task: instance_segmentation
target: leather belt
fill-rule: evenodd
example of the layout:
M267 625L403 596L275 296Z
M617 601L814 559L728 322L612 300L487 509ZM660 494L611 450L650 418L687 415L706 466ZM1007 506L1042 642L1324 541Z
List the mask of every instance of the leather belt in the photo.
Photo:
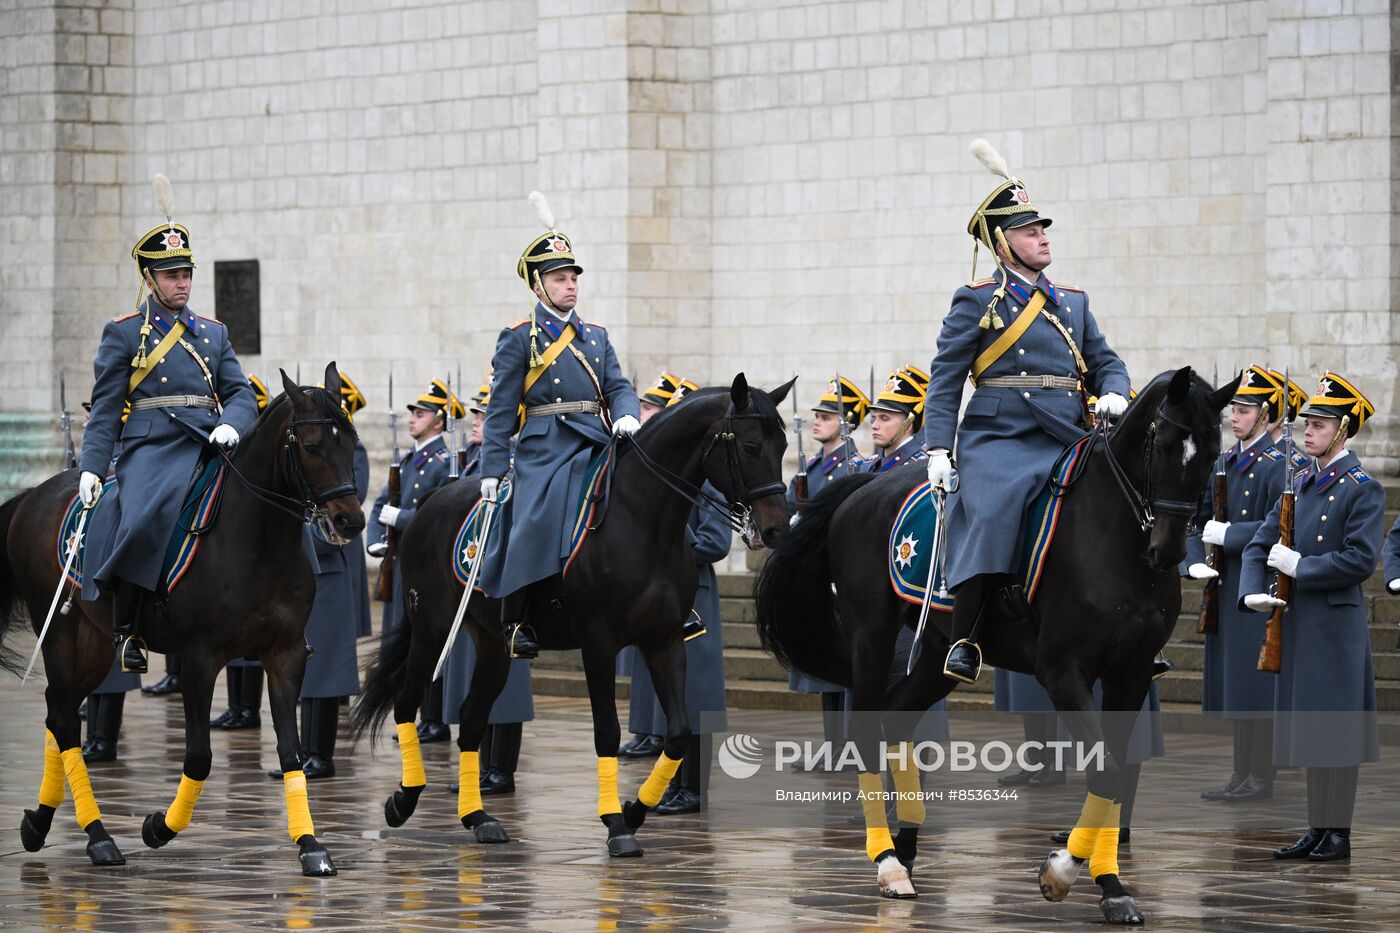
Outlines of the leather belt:
M1077 378L1046 375L1027 375L1025 376L1005 376L984 378L978 381L977 387L1033 388L1075 390L1080 389L1080 382Z
M571 402L550 403L542 405L527 407L526 412L527 420L531 418L554 415L562 415L574 413L601 414L601 404L596 401L575 401Z
M131 407L133 411L147 410L151 409L188 407L216 410L216 402L212 397L193 395L171 395L145 398L133 401Z

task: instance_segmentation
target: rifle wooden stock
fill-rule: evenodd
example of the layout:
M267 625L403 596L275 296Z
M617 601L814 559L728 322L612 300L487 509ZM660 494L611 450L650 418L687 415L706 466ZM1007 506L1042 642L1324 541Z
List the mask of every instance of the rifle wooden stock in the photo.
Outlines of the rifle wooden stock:
M1281 642L1283 614L1286 606L1275 606L1267 622L1264 642L1261 646L1257 670L1278 673L1281 668ZM1290 491L1283 494L1280 505L1279 531L1281 544L1291 548L1294 542L1294 512L1295 494ZM1292 578L1280 571L1277 576L1274 596L1288 603L1291 599Z
M376 587L375 600L382 602L389 602L394 598L392 577L397 548L397 530L389 526L386 530L387 549L381 561ZM389 467L388 486L388 503L398 508L401 497L401 467L397 462Z
M1218 628L1219 619L1220 577L1215 577L1205 583L1200 615L1198 621L1198 634L1214 634ZM1223 522L1228 521L1227 506L1226 474L1218 472L1213 476L1212 495L1212 513L1214 521ZM1225 561L1223 547L1219 545L1206 545L1206 564L1219 573L1223 573Z
M798 473L794 480L795 500L798 507L804 506L807 502L808 498L808 488L807 475L804 473Z

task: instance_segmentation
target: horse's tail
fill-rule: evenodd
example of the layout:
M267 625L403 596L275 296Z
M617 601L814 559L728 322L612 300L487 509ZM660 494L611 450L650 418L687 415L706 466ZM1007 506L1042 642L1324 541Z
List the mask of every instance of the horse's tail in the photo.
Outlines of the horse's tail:
M9 630L21 624L28 617L20 610L23 606L7 545L8 534L18 507L29 494L30 490L26 490L0 505L0 668L22 675L24 668L23 659L11 648L4 644L4 639Z
M763 647L787 667L832 683L849 686L852 676L850 651L835 613L829 545L829 529L833 515L852 493L877 477L873 474L860 474L828 484L802 511L799 519L771 550L760 571L754 588L758 630Z
M400 685L405 675L414 632L406 612L399 626L390 633L379 649L372 654L365 676L362 690L350 713L350 727L352 743L368 732L372 739L377 739L385 716L395 705Z

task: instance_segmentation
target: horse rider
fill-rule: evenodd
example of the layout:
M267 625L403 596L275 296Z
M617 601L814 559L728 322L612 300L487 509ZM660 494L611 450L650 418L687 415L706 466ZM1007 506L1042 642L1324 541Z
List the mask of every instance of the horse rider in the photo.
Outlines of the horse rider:
M560 575L569 546L571 528L589 461L614 436L630 435L640 427L638 399L621 370L605 327L581 319L577 311L580 266L568 236L554 227L552 215L537 192L531 196L547 231L531 240L518 260L516 271L536 298L531 314L501 330L493 357L492 399L484 425L481 464L483 499L501 504L485 552L481 581L485 593L501 600L502 632L510 657L534 658L540 650L531 629L524 625L529 585ZM510 439L517 434L509 498L500 503L501 485L511 465Z
M144 600L158 593L165 552L196 469L209 445L231 450L256 418L253 395L223 323L196 315L188 306L195 268L188 229L172 221L168 196L160 197L167 221L141 236L132 251L146 296L132 313L106 323L95 359L92 408L80 460L79 493L85 507L96 506L86 532L83 599L94 600L107 591L113 594L113 632L123 671L144 673L147 669L145 644L138 630ZM118 442L115 470L117 481L110 494L102 497L102 484ZM128 402L132 410L123 423L122 412ZM158 194L165 176L157 176Z
M1205 493L1193 525L1203 531L1188 538L1187 577L1203 580L1219 576L1219 612L1215 631L1206 633L1201 701L1203 713L1233 722L1233 770L1224 785L1202 792L1202 799L1241 802L1272 797L1274 675L1257 670L1257 658L1265 632L1261 616L1238 609L1240 576L1244 549L1262 524L1267 512L1285 487L1286 456L1273 442L1269 427L1285 418L1285 393L1280 380L1262 366L1251 365L1245 369L1229 413L1229 426L1237 442L1221 454L1213 473L1224 476L1227 521L1214 519L1212 489ZM1224 565L1212 568L1205 563L1205 545L1221 547Z
M797 477L790 483L787 495L789 508L795 515L800 507L817 495L827 484L850 473L864 472L864 460L850 435L863 424L871 403L867 394L846 377L832 377L824 393L813 408L812 437L820 448L804 465L806 480L806 496L802 502L798 502ZM794 670L789 673L789 690L804 694L819 694L821 698L825 739L834 742L839 739L844 706L844 688ZM842 419L847 424L843 433Z
M961 682L975 682L982 666L976 631L986 609L1000 603L1005 611L1024 617L1030 612L1015 576L1027 507L1046 484L1056 459L1086 431L1088 393L1098 395L1097 415L1113 419L1127 410L1129 372L1100 331L1083 290L1051 282L1044 272L1051 262L1048 218L1041 215L1021 183L983 141L978 156L1004 178L976 209L966 228L977 244L993 252L995 275L959 288L943 321L931 367L924 430L929 480L934 489L949 491L949 538L961 544L949 554L947 573L956 598L951 625L953 640L943 674ZM976 388L959 425L957 418L965 380L970 378ZM952 490L954 439L960 484Z
M448 415L457 420L465 416L465 409L456 395L450 393L443 379L434 379L424 393L406 407L410 414L408 428L415 447L402 457L400 465L400 503L389 504L389 488L386 482L375 501L367 525L367 551L371 556L382 557L387 549L388 528L393 527L399 535L406 531L417 509L431 491L450 481L452 451L448 450L443 434ZM451 730L443 723L442 687L440 678L426 689L418 732L422 742L447 741ZM385 637L402 622L401 570L395 560L392 580L394 597L384 604L381 637Z
M1275 859L1348 860L1359 764L1379 760L1379 733L1369 628L1363 586L1376 567L1384 529L1385 491L1345 446L1376 410L1354 383L1331 371L1322 373L1317 391L1303 407L1305 452L1315 462L1295 478L1292 546L1280 542L1280 502L1275 504L1244 551L1239 593L1242 610L1267 613L1285 603L1272 594L1269 582L1275 573L1292 578L1292 599L1282 619L1280 667L1276 682L1273 763L1278 766L1306 768L1308 829L1295 843L1274 851Z
M922 460L926 456L922 430L928 378L927 374L913 365L906 365L890 374L884 387L869 407L873 442L878 452L863 463L862 472L883 473L913 460Z

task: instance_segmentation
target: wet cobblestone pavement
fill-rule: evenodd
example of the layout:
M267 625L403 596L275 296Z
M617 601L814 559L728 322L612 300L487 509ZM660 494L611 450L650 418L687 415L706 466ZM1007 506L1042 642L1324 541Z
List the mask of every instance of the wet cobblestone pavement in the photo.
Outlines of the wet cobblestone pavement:
M183 744L179 699L130 696L117 763L91 766L92 783L107 825L128 859L125 867L92 867L69 800L59 812L44 850L24 853L17 829L23 808L34 806L42 763L42 690L7 676L0 684L4 834L0 846L0 929L142 931L522 928L555 931L642 929L1043 929L1100 926L1097 888L1086 880L1060 905L1041 900L1033 872L1051 847L1046 835L1078 810L1084 783L1036 793L1027 825L925 831L915 878L921 896L915 901L881 900L863 850L863 833L846 823L855 806L827 810L822 828L734 828L708 816L650 817L638 836L646 851L642 859L609 859L596 812L596 785L587 706L582 700L537 698L537 720L527 725L516 796L487 799L513 839L508 845L478 845L456 820L455 743L423 746L430 784L412 820L400 830L386 828L381 807L400 777L397 750L388 737L352 750L342 739L336 779L311 783L311 814L341 873L333 879L303 878L287 833L281 783L263 773L276 763L270 719L259 730L214 734L214 769L189 829L163 850L149 850L139 840L144 814L169 806L178 780ZM1281 775L1269 830L1241 809L1215 810L1230 824L1211 831L1173 829L1160 818L1140 821L1119 860L1150 926L1175 930L1396 930L1400 924L1400 830L1357 825L1350 864L1276 863L1269 850L1297 836L1290 814L1302 814L1300 772ZM1197 792L1228 771L1228 742L1201 736L1169 735L1172 756L1146 765L1143 788L1200 809ZM1395 801L1400 783L1362 772L1362 793ZM650 763L622 764L622 798L633 796ZM762 720L764 712L731 712L731 729ZM844 776L827 776L827 786L854 787Z

